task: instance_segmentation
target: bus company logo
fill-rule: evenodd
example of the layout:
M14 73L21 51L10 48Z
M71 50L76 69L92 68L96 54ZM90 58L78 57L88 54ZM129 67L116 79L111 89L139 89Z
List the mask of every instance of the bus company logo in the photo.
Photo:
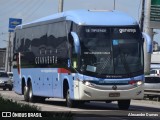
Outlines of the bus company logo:
M115 85L113 85L112 89L115 90L117 90L117 86Z
M124 33L135 33L136 31L136 29L119 29L119 31L121 34Z

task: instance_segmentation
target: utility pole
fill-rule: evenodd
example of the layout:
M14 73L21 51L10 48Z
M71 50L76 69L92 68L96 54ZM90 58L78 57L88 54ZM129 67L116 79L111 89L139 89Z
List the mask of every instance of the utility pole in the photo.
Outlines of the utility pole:
M7 66L6 71L11 72L12 66L12 50L11 37L11 32L9 32L9 40L8 41L4 40L4 41L8 42L8 45L6 53L7 54L6 57L7 55L6 61L7 65L5 66Z
M145 9L144 11L145 7L145 0L142 0L142 8L141 15L140 26L142 33L144 29L144 24L143 26L144 22L144 13Z
M8 53L9 59L8 57L9 63L9 72L11 72L12 64L12 59L11 55L12 57L11 53L11 49L12 51L11 46L11 32L9 32L9 36L8 47L9 45Z
M11 33L9 31L9 41L5 40L2 40L6 42L7 42L8 46L7 44L6 52L5 65L5 71L10 72L11 70L10 62L11 60L10 55L11 57L11 50L10 52L11 48L10 40L11 38Z
M148 34L151 38L152 42L153 40L153 29L150 28L150 14L151 4L151 0L145 0L145 5L144 20L144 27L143 31ZM145 41L144 48L144 72L147 74L149 74L150 70L151 58L151 53L147 53L147 48L146 43Z
M63 12L63 0L59 0L59 3L58 12Z
M114 11L115 9L115 5L116 3L115 2L117 1L114 0Z
M9 45L7 40L2 40L8 43L7 44L5 54L5 71L9 71L9 67L8 69L9 65L8 63L9 59L8 61L9 56L8 52L9 54Z

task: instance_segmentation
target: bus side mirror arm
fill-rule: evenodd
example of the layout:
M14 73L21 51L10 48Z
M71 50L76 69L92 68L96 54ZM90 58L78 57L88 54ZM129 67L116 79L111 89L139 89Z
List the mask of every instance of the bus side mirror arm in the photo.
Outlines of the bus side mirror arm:
M75 50L76 53L80 53L80 43L78 35L74 32L71 32L71 34L73 38L74 42Z
M147 44L147 51L148 53L152 53L152 43L151 39L149 35L143 32L142 34L144 39L145 39L145 40Z

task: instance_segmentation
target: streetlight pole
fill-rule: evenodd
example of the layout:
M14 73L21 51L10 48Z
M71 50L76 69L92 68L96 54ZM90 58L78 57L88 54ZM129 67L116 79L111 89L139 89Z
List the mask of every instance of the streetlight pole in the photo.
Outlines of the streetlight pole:
M8 63L9 61L9 72L11 72L12 63L11 56L11 32L9 32L9 40L8 44L9 48L8 51L9 49L8 54L9 54L8 57L9 55L8 61L9 59Z
M114 11L115 9L115 5L116 3L115 2L117 1L114 0Z
M5 65L6 67L5 66L5 71L7 71L8 73L9 69L9 41L5 40L2 41L8 42L7 43L6 52L6 56Z
M144 20L144 26L142 27L144 27L143 31L148 34L151 38L152 42L153 40L153 30L154 29L150 28L150 11L151 7L150 9L151 5L151 0L145 0L145 5ZM151 53L147 53L147 50L146 43L145 41L144 48L144 62L145 60L144 65L144 72L147 74L149 74L150 70L151 58Z
M145 7L145 0L142 0L142 4L141 17L140 24L141 30L143 33L144 21L144 13L145 9L144 11Z
M58 12L63 12L63 0L59 0L59 5Z

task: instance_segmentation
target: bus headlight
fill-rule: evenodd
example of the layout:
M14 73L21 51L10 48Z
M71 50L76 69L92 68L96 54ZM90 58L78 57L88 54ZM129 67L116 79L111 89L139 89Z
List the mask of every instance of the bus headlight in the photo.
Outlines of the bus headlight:
M138 81L137 84L139 86L143 84L143 82L142 81Z
M88 81L83 81L83 84L87 86L92 86L92 84Z
M139 86L143 84L143 81L139 80L140 81L134 80L129 81L129 84L132 85Z
M86 81L85 84L86 86L90 86L92 84L90 82Z

